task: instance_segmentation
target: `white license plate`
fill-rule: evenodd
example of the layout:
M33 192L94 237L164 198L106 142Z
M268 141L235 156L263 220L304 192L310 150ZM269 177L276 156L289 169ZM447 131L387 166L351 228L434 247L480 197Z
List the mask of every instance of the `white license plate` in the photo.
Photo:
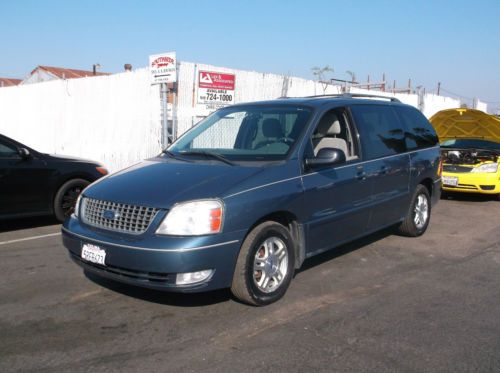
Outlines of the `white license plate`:
M83 244L81 254L81 258L87 261L98 264L103 265L105 265L105 260L106 254L105 250L95 245L89 244Z
M442 179L443 185L456 186L458 185L458 178L456 177L443 176Z

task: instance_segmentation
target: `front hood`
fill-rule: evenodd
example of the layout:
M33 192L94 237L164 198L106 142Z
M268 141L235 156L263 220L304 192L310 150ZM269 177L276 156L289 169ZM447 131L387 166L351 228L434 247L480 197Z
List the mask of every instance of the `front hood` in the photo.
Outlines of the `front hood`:
M435 129L441 142L452 139L480 139L497 142L500 142L500 119L494 116L490 115L478 110L459 108L461 109L451 109L441 111L432 116L429 120Z
M232 189L248 178L262 171L263 167L252 167L232 166L215 162L185 162L180 160L166 159L158 157L137 164L128 168L103 178L93 184L84 191L85 196L102 200L161 208L169 208L175 203L190 200L197 199L222 197L225 191Z
M85 163L98 164L98 162L92 161L90 160L77 157L63 155L49 154L44 154L45 158L49 159L50 160L66 162L78 162Z

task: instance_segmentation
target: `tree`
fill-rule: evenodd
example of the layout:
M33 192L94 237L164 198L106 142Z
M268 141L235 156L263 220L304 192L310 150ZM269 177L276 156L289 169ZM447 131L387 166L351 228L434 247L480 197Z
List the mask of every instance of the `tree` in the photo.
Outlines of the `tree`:
M329 83L326 79L326 74L329 73L333 73L334 69L327 65L323 67L312 67L311 70L313 74L322 85L323 90L323 94L325 94L327 88L329 84Z

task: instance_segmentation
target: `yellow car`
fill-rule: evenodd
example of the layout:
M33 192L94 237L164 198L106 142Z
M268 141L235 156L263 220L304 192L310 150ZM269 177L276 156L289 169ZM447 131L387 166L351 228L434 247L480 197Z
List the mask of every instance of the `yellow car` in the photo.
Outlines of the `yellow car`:
M440 141L443 167L442 178L442 189L446 192L465 192L470 193L493 194L500 196L500 119L496 117L477 110L461 109L442 110L429 119L436 131Z

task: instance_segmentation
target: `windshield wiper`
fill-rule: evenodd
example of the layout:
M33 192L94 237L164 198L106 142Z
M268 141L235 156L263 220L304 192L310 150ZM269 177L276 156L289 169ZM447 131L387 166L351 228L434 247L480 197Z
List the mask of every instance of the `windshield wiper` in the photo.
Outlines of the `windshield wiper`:
M166 149L162 150L161 154L166 154L171 157L174 158L175 158L175 154L172 152Z
M179 155L166 149L164 149L161 153L161 154L165 154L171 158L181 160L186 162L190 162L191 163L193 161L188 160L178 156Z
M234 166L235 164L231 161L229 160L225 157L217 153L215 153L204 151L182 151L178 153L181 155L201 155L219 160L220 161L229 165Z

